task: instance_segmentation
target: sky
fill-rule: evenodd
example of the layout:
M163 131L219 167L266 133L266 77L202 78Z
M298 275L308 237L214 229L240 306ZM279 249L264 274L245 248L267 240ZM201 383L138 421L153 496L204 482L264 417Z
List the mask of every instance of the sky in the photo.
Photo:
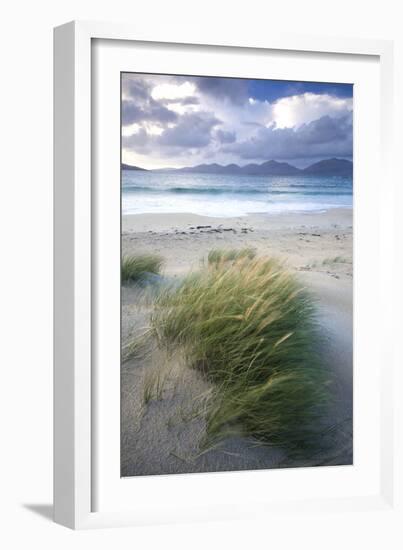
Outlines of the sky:
M122 73L122 162L150 169L172 167L192 166L203 163L236 164L260 163L271 160L289 163L303 168L322 159L337 157L352 160L353 148L352 121L353 99L353 85L347 84L241 79L235 78L139 74L135 73Z

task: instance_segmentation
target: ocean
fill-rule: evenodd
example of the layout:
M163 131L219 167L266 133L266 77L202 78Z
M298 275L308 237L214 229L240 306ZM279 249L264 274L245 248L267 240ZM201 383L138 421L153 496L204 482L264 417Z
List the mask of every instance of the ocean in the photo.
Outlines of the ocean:
M324 211L337 207L352 208L353 186L351 177L337 176L329 177L319 176L260 176L203 174L122 170L122 215L145 213L191 213L215 217L233 217L242 216L252 213L265 213L269 214L291 212Z

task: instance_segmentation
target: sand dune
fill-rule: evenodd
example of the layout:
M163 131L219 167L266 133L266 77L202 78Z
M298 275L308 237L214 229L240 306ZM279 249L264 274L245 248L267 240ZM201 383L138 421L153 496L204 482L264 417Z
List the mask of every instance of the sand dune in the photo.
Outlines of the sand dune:
M165 258L164 276L174 278L198 267L202 258L213 248L238 248L252 245L260 255L274 255L281 258L291 270L295 271L317 299L317 307L327 367L334 377L333 402L325 421L328 428L334 427L335 446L340 450L335 456L316 455L308 464L350 464L352 460L352 275L352 210L334 209L324 213L268 215L253 215L240 218L212 218L186 214L143 214L123 217L122 254L159 253ZM209 391L209 383L197 372L186 367L180 356L169 358L147 341L148 348L122 366L122 476L211 471L234 470L300 465L289 463L282 449L256 446L256 442L242 438L227 439L219 449L212 449L200 455L198 446L204 435L203 400ZM147 326L150 304L147 288L125 286L122 293L122 331L123 343L127 343L143 332ZM153 398L147 397L151 386Z

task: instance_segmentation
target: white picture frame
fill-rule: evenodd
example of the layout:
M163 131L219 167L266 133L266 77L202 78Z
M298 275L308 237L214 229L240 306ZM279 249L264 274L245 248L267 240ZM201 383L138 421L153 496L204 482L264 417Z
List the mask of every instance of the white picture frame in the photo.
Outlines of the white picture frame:
M362 228L369 227L375 208L377 215L373 237L380 246L375 246L374 259L384 257L383 265L393 265L393 221L392 132L393 107L392 46L391 42L274 34L259 37L252 33L245 37L232 36L229 30L217 37L204 30L201 37L187 36L186 30L156 37L151 32L126 25L104 23L72 22L55 29L54 49L55 121L55 200L55 328L54 407L54 489L55 521L72 528L84 528L259 516L268 514L297 512L309 508L312 513L345 509L356 510L393 510L393 372L394 362L393 347L385 345L393 328L393 316L389 313L394 282L392 269L374 270L370 283L378 286L380 293L376 305L378 317L381 321L380 340L372 360L374 364L373 378L367 380L374 399L379 400L376 460L358 485L346 492L342 485L329 496L318 488L332 475L328 470L313 478L307 469L297 474L292 470L272 472L272 486L294 482L300 489L288 492L284 499L263 497L256 490L262 483L264 472L239 472L182 476L160 476L136 479L136 484L125 490L125 499L104 470L117 462L113 457L101 463L97 459L100 438L111 437L110 446L118 445L116 421L109 432L103 432L105 418L98 413L97 400L101 393L105 400L105 383L100 389L96 375L96 364L99 351L96 344L97 318L105 314L105 306L99 305L99 283L95 283L93 268L97 265L97 220L100 213L105 216L107 200L98 197L93 179L97 169L92 156L95 141L92 116L97 111L93 101L95 77L94 43L104 40L162 48L175 44L176 49L194 49L202 60L204 48L217 52L237 50L244 56L270 51L301 55L358 56L376 61L380 87L371 98L379 103L379 146L375 139L371 146L382 174L382 195L377 186L370 198L369 216L361 209ZM219 496L209 504L209 493L198 503L189 499L183 507L179 497L207 485L228 496L224 511ZM145 505L138 495L161 490L161 506ZM374 339L362 316L362 328L355 337ZM98 503L99 484L109 488L105 493L108 505ZM119 398L112 383L110 389L112 402L116 404ZM319 491L304 494L306 485L316 485ZM240 490L230 492L235 482ZM369 197L360 196L361 203ZM339 483L335 473L334 486ZM110 216L116 220L116 212Z

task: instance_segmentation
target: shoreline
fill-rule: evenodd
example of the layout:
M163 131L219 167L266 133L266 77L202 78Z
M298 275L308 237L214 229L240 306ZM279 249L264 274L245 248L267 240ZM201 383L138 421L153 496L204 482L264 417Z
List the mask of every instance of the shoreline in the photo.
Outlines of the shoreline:
M277 225L285 224L288 228L288 223L294 219L294 223L306 222L310 216L325 223L330 221L341 224L352 216L353 208L338 207L325 210L297 211L287 211L269 214L265 212L257 213L252 213L241 216L207 216L190 212L179 212L122 214L122 227L123 233L128 230L138 230L153 225L154 229L163 229L165 225L179 222L182 226L194 222L200 222L209 221L213 224L235 221L240 222L250 220Z
M342 208L319 213L284 213L272 216L253 214L245 217L225 218L215 218L191 214L136 214L122 217L122 254L157 253L165 258L165 272L169 275L175 275L197 266L200 260L213 248L241 248L247 246L255 248L259 255L275 255L285 261L290 268L302 271L312 271L327 272L337 277L352 277L352 244L353 215L352 210ZM339 259L338 263L332 260Z

